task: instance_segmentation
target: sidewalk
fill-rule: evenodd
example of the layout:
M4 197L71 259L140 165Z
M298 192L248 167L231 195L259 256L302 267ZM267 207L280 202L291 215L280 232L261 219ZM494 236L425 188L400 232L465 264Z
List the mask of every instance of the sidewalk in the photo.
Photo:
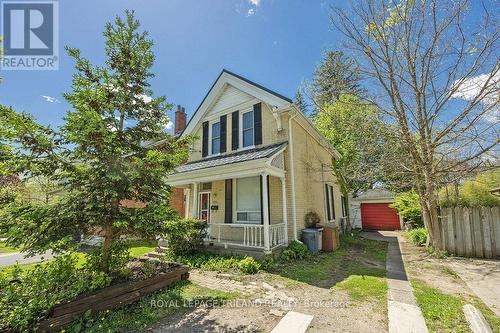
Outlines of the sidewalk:
M0 254L0 267L4 267L13 265L18 264L26 264L35 263L44 260L53 258L52 252L48 251L41 255L37 255L30 257L26 257L26 253L16 253Z
M388 290L388 307L389 333L411 333L427 333L428 331L426 324L421 311L416 302L411 284L408 280L400 247L400 238L396 232L385 232L362 232L362 237L375 240L381 240L389 242L386 265Z

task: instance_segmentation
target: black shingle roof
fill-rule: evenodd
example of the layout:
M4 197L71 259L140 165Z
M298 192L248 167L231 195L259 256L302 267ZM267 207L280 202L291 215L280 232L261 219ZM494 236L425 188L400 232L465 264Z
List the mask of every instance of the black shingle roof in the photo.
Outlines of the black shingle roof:
M228 154L212 157L201 159L203 160L192 161L178 167L175 173L181 173L225 165L243 162L270 157L287 145L287 142L282 142L276 144L250 149Z

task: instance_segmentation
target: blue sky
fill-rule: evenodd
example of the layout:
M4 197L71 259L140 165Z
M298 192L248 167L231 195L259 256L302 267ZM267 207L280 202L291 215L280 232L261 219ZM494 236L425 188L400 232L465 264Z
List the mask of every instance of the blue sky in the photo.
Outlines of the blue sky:
M154 51L157 59L153 71L156 75L151 85L156 95L165 95L170 103L184 105L190 117L223 67L237 73L291 98L302 81L309 78L325 50L332 48L340 48L340 36L329 28L329 5L341 5L345 1L260 0L126 0L102 1L92 0L80 1L60 0L60 62L58 71L1 71L4 81L0 86L0 103L13 106L17 111L31 112L40 122L54 126L60 125L64 114L69 108L61 94L70 91L71 77L74 72L74 63L65 53L63 46L67 45L80 48L83 54L94 63L101 63L104 59L104 42L102 33L105 22L112 21L117 14L122 14L125 9L134 9L144 28L155 42ZM49 102L43 96L55 97L59 102Z

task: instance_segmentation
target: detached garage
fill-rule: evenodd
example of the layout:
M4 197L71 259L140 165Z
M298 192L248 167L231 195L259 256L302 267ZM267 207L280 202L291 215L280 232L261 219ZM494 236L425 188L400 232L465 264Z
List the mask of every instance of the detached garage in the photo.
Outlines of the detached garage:
M388 206L393 202L394 194L393 192L382 189L373 189L365 192L355 198L351 198L350 213L353 227L357 228L361 228L365 230L396 230L401 229L401 219L395 210Z

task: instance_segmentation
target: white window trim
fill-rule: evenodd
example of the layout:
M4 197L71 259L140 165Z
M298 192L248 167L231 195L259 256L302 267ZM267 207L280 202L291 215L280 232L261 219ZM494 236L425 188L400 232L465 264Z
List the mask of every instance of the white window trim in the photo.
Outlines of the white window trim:
M208 153L207 157L212 156L217 156L221 154L220 152L215 154L212 153L212 125L218 123L220 123L220 118L215 120L209 121L209 125L208 146ZM221 137L221 135L220 137L219 135L219 140ZM220 127L220 131L221 132L221 129ZM220 133L220 135L222 134Z
M255 123L254 119L255 115L253 108L253 107L240 111L239 114L239 143L240 141L239 149L236 151L241 151L255 148L255 132L254 123ZM250 112L254 113L253 114L253 123L252 128L254 132L253 139L253 144L249 146L243 147L243 115Z
M257 212L262 214L262 209L258 211L241 211L237 210L237 195L236 197L237 189L237 178L233 178L235 179L232 179L232 189L233 215L232 213L234 223L248 224L253 225L262 225L262 215L261 217L261 221L241 221L237 220L237 213L240 212L247 212L252 213L252 212L256 213ZM261 182L261 179L259 175L259 182ZM256 176L249 176L252 177L258 177ZM261 186L261 184L258 185Z
M211 221L211 214L212 196L212 191L210 190L204 190L198 192L198 216L201 220L201 195L204 194L209 194L209 200L207 209L208 213L208 221L206 222L210 223Z

